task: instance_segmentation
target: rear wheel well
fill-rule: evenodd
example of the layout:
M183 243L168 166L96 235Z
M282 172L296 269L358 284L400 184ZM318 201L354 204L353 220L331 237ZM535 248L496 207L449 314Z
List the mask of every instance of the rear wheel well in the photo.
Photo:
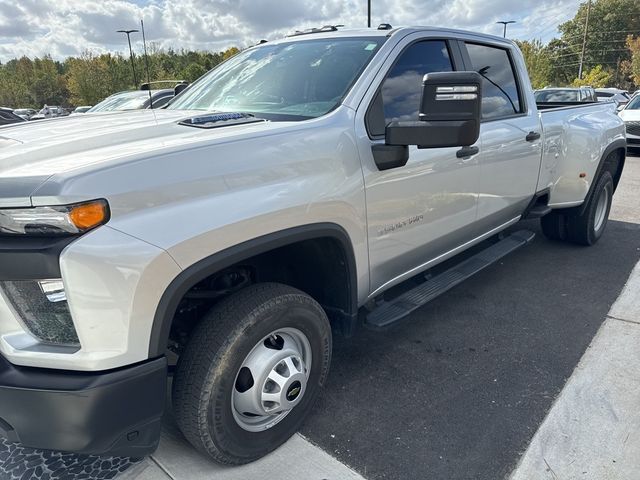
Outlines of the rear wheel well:
M602 172L606 171L610 172L613 179L614 185L614 192L618 184L621 177L624 166L626 152L624 148L619 148L610 153L605 159L603 167Z
M156 313L150 347L150 357L164 354L167 348L178 354L199 319L219 301L251 284L267 282L276 282L294 287L310 295L324 308L332 324L340 331L350 333L357 312L355 262L350 244L346 244L340 235L325 235L296 241L255 253L255 248L245 257L236 255L233 262L222 262L220 268L208 267L205 275L201 272L186 279L179 279L179 288L168 288Z

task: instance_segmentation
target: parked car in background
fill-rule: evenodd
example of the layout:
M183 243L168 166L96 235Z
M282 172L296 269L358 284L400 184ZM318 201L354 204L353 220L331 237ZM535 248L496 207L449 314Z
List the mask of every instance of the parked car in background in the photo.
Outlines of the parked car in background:
M20 108L22 109L17 109L13 110L13 114L17 115L26 120L30 120L33 116L37 114L37 110L29 108Z
M58 106L45 106L35 115L32 116L30 120L39 120L43 119L54 118L69 115L62 107Z
M0 107L0 125L5 125L27 121L25 119L14 113L12 109L8 108Z
M636 94L619 113L619 115L625 123L626 130L627 146L630 149L640 149L640 95Z
M614 101L619 107L625 105L629 102L630 98L629 93L625 90L614 88L599 88L595 90L598 101Z
M80 107L76 107L70 115L84 114L85 113L93 107L91 106L78 106Z
M141 90L120 92L112 95L96 105L87 110L86 114L121 111L147 109L151 107L155 109L165 106L174 96L174 89L162 89L158 90Z
M595 90L591 87L568 87L558 88L544 87L546 88L534 92L535 99L537 103L545 103L558 104L565 103L569 104L576 103L583 103L596 102L597 100Z

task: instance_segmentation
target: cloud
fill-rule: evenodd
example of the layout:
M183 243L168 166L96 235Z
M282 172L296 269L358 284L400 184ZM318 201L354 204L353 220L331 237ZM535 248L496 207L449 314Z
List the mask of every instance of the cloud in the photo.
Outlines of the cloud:
M24 55L33 57L48 54L59 59L78 54L87 49L97 52L126 50L126 39L115 31L120 29L139 28L139 19L144 19L147 39L164 48L178 48L219 51L231 46L247 46L261 39L274 39L294 30L329 24L343 24L347 27L361 27L366 25L366 1L360 0L183 0L0 0L0 62ZM432 25L473 30L500 35L502 26L494 24L498 20L517 20L516 24L509 26L510 38L540 38L547 40L557 33L557 24L574 16L580 0L526 0L519 2L506 0L373 0L372 16L373 24L388 23L395 25ZM141 49L141 36L132 36L136 49Z

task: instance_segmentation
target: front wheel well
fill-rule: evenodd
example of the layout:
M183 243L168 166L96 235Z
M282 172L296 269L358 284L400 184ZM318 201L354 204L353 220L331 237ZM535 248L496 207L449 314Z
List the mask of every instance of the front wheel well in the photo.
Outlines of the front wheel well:
M355 261L349 237L343 229L336 227L329 230L290 232L290 236L278 234L237 246L214 255L182 272L172 283L164 294L157 309L152 330L149 352L150 357L163 355L168 347L175 351L185 342L199 318L221 300L251 284L267 282L281 283L299 289L314 298L325 310L332 324L340 331L347 333L352 329L357 313L357 299Z

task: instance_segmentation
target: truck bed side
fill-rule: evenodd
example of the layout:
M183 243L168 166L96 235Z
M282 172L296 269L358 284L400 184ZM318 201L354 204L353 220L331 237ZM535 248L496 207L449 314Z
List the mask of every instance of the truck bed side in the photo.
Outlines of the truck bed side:
M543 149L541 166L537 190L541 191L548 188L550 192L549 205L553 208L565 208L582 204L594 178L601 159L611 146L625 140L624 125L609 103L594 103L580 106L573 106L543 110L539 112L543 131Z

